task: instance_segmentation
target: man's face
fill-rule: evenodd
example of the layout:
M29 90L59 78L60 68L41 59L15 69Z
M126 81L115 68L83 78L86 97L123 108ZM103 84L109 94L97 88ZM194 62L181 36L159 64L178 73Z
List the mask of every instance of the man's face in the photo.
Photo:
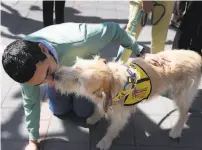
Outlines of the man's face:
M56 63L54 58L49 54L47 49L41 45L40 46L42 50L46 55L48 57L42 62L38 62L40 63L36 64L36 70L34 75L27 83L34 85L39 85L48 83L50 86L54 86L53 78L53 74L54 74L57 68L57 63Z

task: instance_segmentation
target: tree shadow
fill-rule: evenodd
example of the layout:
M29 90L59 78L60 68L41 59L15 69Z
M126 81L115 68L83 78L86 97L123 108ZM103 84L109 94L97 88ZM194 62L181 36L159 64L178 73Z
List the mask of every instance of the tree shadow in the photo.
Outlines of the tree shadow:
M202 103L201 98L202 94L202 90L199 90L199 93L190 110L190 115L187 124L189 128L183 130L182 136L180 142L173 141L169 139L168 135L169 129L163 129L159 126L167 119L162 116L162 118L157 124L152 121L148 115L144 114L135 114L131 119L132 124L130 124L134 130L134 146L160 146L165 147L198 148L202 148L202 144L200 142L202 130L201 131L202 115ZM89 149L89 147L95 147L95 145L102 137L105 133L107 126L108 122L104 121L99 122L96 126L89 126L85 124L85 120L77 117L70 113L65 120L61 120L64 133L56 132L49 134L45 140L42 140L40 144L41 148L40 150L46 150L52 147L63 150L66 147L77 147L79 144L85 147L82 149ZM1 123L2 143L2 149L7 149L12 147L9 143L14 140L14 145L16 145L15 150L22 150L28 142L28 138L22 137L22 133L20 125L24 122L23 117L23 106L21 105L12 113L12 117L6 122ZM128 131L128 127L126 127L121 133L119 138L118 136L112 146L113 147L126 145L122 140L128 137L130 133ZM80 127L85 128L90 131L84 132ZM5 135L12 135L11 138L6 138ZM144 133L148 132L149 136ZM93 132L93 136L89 134ZM58 127L55 125L54 129ZM52 124L56 123L57 122L52 122ZM17 146L15 142L18 142ZM97 142L92 142L92 140ZM58 128L59 131L59 125Z
M200 89L199 88L199 93L197 97L194 101L189 111L189 117L186 123L187 127L183 129L181 138L177 140L172 140L168 137L170 129L170 128L163 129L161 128L162 124L167 122L170 117L172 124L172 128L176 122L178 115L172 114L176 111L175 109L170 112L169 112L159 120L157 124L153 123L151 123L151 120L149 116L145 115L139 115L137 114L134 118L136 137L136 144L140 146L160 146L171 147L192 148L190 149L198 148L202 148L202 145L199 139L201 139L202 137L201 135L202 131L201 127L200 127L202 123L202 100L201 102L202 90Z
M22 34L26 35L43 28L43 22L26 17L21 16L21 14L16 10L2 2L1 5L3 8L7 10L8 11L1 10L1 25L8 28L9 31L12 35L8 35L8 34L2 32L2 37L8 37L6 38L17 39L21 37L17 36L18 37L13 36L13 35ZM104 19L99 17L83 16L82 17L82 12L74 8L70 7L65 7L65 22L71 22L80 23L84 22L87 23L97 23L110 22L123 23L127 23L127 19ZM31 6L30 7L30 11L41 11L41 15L42 15L42 11L40 7L38 6L33 5ZM29 23L28 24L28 25L25 24Z
M30 34L30 33L42 28L43 27L43 23L40 21L35 20L21 16L21 14L16 10L2 2L1 3L1 7L7 10L7 11L5 11L1 9L1 25L8 28L8 31L13 35L9 35L7 34L2 32L1 35L3 37L14 39L15 39L22 38L14 35L21 34L26 34L24 35ZM32 25L30 26L26 26L26 22L28 22ZM7 12L8 10L10 12Z

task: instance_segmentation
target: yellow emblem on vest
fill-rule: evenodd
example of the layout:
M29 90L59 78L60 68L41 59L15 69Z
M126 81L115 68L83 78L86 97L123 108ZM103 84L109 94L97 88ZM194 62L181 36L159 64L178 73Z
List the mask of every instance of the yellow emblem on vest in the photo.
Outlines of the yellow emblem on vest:
M120 99L124 98L124 105L127 106L136 104L142 101L143 100L148 98L151 92L152 87L150 79L146 72L139 66L136 64L132 63L127 65L128 67L128 74L129 74L127 83L125 84L124 89L117 94L112 100L113 103L120 100Z

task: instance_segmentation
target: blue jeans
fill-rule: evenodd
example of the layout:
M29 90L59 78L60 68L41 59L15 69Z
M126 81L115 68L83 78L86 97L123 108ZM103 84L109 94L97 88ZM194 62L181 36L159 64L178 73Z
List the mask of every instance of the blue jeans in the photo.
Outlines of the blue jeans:
M63 115L68 113L72 111L73 111L74 114L79 117L86 118L90 116L91 116L94 111L94 104L86 98L84 97L78 97L74 95L76 94L63 95L59 92L54 89L56 88L50 88L47 84L46 88L49 99L49 107L53 114L57 116L58 115Z

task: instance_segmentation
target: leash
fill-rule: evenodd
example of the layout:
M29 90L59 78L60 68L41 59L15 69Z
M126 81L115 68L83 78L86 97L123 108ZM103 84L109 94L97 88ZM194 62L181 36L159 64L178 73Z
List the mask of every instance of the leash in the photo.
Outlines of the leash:
M166 9L164 5L160 4L155 1L152 3L154 3L154 7L162 7L163 11L163 12L159 18L159 19L155 21L157 22L153 22L154 20L154 13L152 10L151 15L152 13L151 18L151 24L153 25L157 25L164 16L166 11ZM148 13L145 13L143 12L141 20L141 24L143 28L146 24L146 22L148 18Z
M141 9L140 8L137 14L132 22L132 27L129 33L129 34L133 35L132 34L134 31L136 27L138 21L141 19L141 24L143 28L146 24L148 13L146 13ZM118 54L115 60L116 61L118 61L121 57L123 62L127 62L128 59L132 53L132 50L121 47L119 50ZM151 23L153 25L157 25L164 16L166 11L165 6L161 4L159 4L155 1L152 3L154 3L154 7L161 7L163 8L163 12L162 14L156 22L153 22L154 18L154 14L152 10Z

